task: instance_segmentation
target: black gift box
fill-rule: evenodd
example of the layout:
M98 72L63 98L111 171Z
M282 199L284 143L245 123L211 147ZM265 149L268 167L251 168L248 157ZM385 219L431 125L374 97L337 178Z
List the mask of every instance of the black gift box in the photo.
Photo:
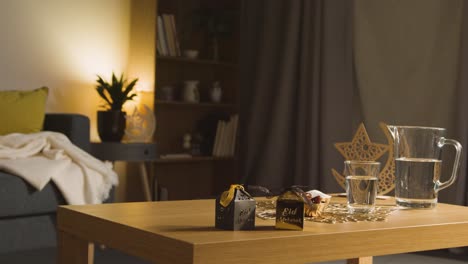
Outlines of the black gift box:
M275 227L278 229L299 230L303 230L304 221L304 217L305 203L304 198L301 194L294 190L287 190L277 198L276 207L276 222Z
M244 189L241 185L231 185L230 189L224 192L221 196L216 199L215 210L215 227L218 228L228 230L253 230L255 227L255 216L256 202Z

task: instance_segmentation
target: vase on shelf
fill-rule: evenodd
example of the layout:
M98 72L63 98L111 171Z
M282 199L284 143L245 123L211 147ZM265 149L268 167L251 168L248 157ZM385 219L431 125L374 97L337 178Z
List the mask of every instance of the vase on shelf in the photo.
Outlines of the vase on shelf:
M199 82L198 80L188 80L184 82L183 95L183 101L191 103L197 103L200 101L200 97L198 88Z
M211 101L215 103L219 103L221 102L222 94L222 90L219 81L215 81L212 86L210 92L210 97Z

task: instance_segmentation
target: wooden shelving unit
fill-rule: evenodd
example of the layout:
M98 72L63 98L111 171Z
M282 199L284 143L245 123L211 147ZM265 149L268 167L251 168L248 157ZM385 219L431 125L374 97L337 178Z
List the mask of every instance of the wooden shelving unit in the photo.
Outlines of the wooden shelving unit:
M160 158L156 160L156 163L164 164L167 163L181 163L200 162L210 162L215 161L213 162L220 161L229 161L234 160L234 157L224 157L204 156L196 156L198 157L182 158Z
M225 62L213 60L205 59L191 59L183 57L165 56L158 55L157 59L161 62L162 61L178 63L196 64L203 65L219 66L224 67L232 68L232 70L237 70L238 65L234 63Z
M156 104L160 107L178 107L199 108L219 108L234 109L238 106L232 103L214 103L206 102L194 103L190 103L179 101L170 101L156 100Z
M156 85L155 112L157 123L155 137L160 155L187 153L183 146L183 134L202 134L204 142L214 141L217 119L229 116L238 113L238 79L239 67L238 62L239 44L240 0L158 0L158 15L167 14L173 15L181 51L188 49L195 49L199 51L199 56L195 59L177 56L158 55L156 59ZM155 171L160 186L168 190L168 198L172 200L185 199L212 198L218 195L232 183L237 182L237 157L214 157L210 151L200 156L194 156L186 158L160 158L155 161ZM214 59L214 51L212 45L212 36L207 28L193 21L210 18L200 16L201 12L206 15L207 11L215 16L227 14L231 17L229 32L218 37L218 59ZM183 84L187 80L199 80L200 103L184 102L181 96ZM210 102L209 91L215 81L219 81L223 91L222 100L218 103ZM169 101L161 100L159 93L164 86L172 86L175 92L174 100Z

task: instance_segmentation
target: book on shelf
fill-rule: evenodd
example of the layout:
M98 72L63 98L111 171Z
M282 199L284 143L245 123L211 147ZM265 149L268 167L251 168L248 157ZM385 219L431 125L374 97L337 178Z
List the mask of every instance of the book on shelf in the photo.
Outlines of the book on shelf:
M222 155L221 151L224 144L224 140L222 135L224 135L225 131L225 121L221 120L219 120L217 125L217 129L215 137L215 141L212 153L213 156L217 156L218 157Z
M221 142L219 152L219 156L223 157L227 156L227 151L228 139L227 135L229 132L229 123L225 121L222 121L221 140Z
M234 156L235 151L235 147L237 135L238 119L238 114L231 116L228 121L223 120L219 120L217 126L213 149L211 154L216 157L227 157Z
M237 136L238 119L238 115L237 114L233 116L232 131L232 132L230 136L230 142L228 154L229 152L233 157L235 153L236 140Z
M162 14L163 25L166 33L166 41L168 48L168 55L171 56L176 56L175 49L174 37L171 23L170 15L168 14Z
M233 156L233 153L231 153L231 146L233 142L231 140L233 132L233 118L232 116L228 122L227 121L226 128L225 139L226 144L225 145L223 151L223 156Z
M185 153L172 153L174 154L170 154L160 155L160 159L187 159L192 158L192 155Z
M166 35L163 22L161 15L158 15L157 22L157 50L158 50L160 55L164 56L168 56L169 55L167 46Z
M172 14L162 14L158 16L158 31L165 34L158 34L158 39L157 44L161 46L160 50L162 51L160 55L169 56L180 56L181 54L179 40L176 27L175 16Z
M161 48L159 43L157 43L156 48L157 46L156 52L157 50L157 55L162 55Z
M170 15L172 29L174 37L175 48L175 52L176 56L181 56L181 52L180 47L179 40L176 28L175 17L174 15Z
M220 136L217 136L221 134L221 122L218 121L217 124L215 135L214 144L213 142L212 156L217 156L218 154L219 147L220 141Z

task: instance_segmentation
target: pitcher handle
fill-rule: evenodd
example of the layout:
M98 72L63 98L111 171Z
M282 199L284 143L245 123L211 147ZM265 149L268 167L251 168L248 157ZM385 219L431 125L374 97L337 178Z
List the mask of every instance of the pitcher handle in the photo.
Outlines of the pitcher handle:
M455 182L456 178L457 178L459 165L461 156L462 148L461 144L457 141L452 139L447 139L443 137L441 137L438 143L438 147L442 147L445 145L452 145L455 147L456 151L455 159L454 163L451 177L447 181L443 182L437 181L437 191L439 191L446 188Z

